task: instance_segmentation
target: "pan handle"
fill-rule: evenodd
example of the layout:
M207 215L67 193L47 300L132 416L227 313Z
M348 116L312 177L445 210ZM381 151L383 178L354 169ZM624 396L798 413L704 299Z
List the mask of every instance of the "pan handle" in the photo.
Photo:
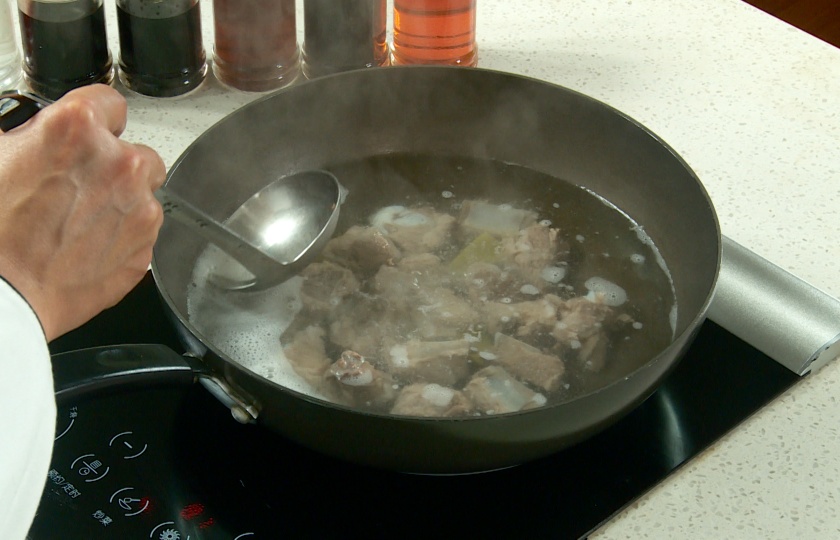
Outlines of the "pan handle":
M179 384L193 384L201 372L206 370L195 361L179 354L164 345L151 344L147 345L129 345L107 346L84 349L52 355L52 367L56 399L59 403L85 395L127 385L143 385L167 382Z
M133 344L90 348L52 355L52 366L56 400L59 405L88 394L123 388L127 386L142 386L165 383L172 384L192 384L198 381L215 397L230 409L234 419L242 423L254 423L259 413L259 408L255 402L246 398L224 381L213 374L202 360L188 354L183 356L162 344Z

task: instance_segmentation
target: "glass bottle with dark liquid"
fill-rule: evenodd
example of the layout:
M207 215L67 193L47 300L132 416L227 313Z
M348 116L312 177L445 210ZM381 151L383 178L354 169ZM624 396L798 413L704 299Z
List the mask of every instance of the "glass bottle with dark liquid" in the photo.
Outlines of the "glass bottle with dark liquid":
M394 0L394 32L392 56L394 64L435 64L469 66L477 66L478 59L476 41L476 8L477 0Z
M116 0L120 48L120 78L125 86L138 93L154 97L171 97L184 94L198 87L204 79L207 71L206 57L202 40L199 0Z
M389 61L386 39L387 8L385 0L303 0L304 14L303 73L309 78L360 68L383 66Z
M214 0L214 18L215 40L213 70L217 78L226 85L245 91L266 91L282 87L292 83L299 73L300 57L297 42L295 0Z
M50 99L57 99L72 89L94 83L110 84L113 79L112 59L108 48L105 25L103 0L72 0L68 1L44 0L18 0L21 36L24 60L23 67L25 79L33 91Z

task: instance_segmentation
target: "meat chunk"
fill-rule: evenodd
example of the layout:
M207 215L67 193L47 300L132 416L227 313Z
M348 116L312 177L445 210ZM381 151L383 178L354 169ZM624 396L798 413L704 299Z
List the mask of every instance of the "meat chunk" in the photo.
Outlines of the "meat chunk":
M323 375L332 363L325 350L325 334L324 329L316 325L311 325L295 333L293 337L284 348L283 352L292 369L317 392L324 393L323 380Z
M337 402L351 406L388 411L396 397L398 388L390 374L377 369L362 356L354 351L344 351L336 362L332 364L324 374L324 383L329 388L328 393Z
M517 273L525 283L537 289L536 293L543 289L548 283L544 278L544 273L547 268L554 267L557 259L559 245L558 238L558 229L536 224L522 230L515 235L503 238L501 245L501 255L509 264L511 269Z
M576 341L581 342L602 329L605 323L613 315L613 309L604 303L590 300L586 297L576 297L566 301L559 310L558 320L551 332L552 336L559 341L570 344Z
M422 275L415 274L392 267L382 267L373 278L372 283L374 290L392 310L407 317L414 304L414 299L420 288Z
M390 412L399 415L430 417L453 417L464 416L470 412L472 408L470 401L463 392L433 383L416 383L403 388L399 394Z
M350 269L360 276L369 276L376 272L382 266L393 266L401 257L400 251L393 242L389 239L378 229L370 227L353 226L342 235L330 240L325 247L322 254L325 259Z
M602 330L589 336L582 342L578 351L578 362L587 370L596 372L602 370L606 364L609 340L605 331Z
M374 227L380 230L402 250L407 253L427 253L434 252L441 248L450 236L456 219L452 216L434 211L431 207L411 208L400 206L390 206L381 210L374 215L371 221Z
M417 333L425 340L440 340L451 339L462 335L465 329L478 320L478 313L469 302L455 294L452 290L444 287L438 287L426 292L422 292L416 296L416 306L411 315L411 319L416 328Z
M390 370L394 375L409 380L420 380L445 386L454 386L466 378L469 372L469 358L470 346L468 341L463 340L434 342L410 341L404 344L391 347L388 354Z
M407 255L398 262L397 266L401 271L408 272L425 272L437 270L440 268L441 260L438 256L430 253L421 253L419 254Z
M330 311L340 304L343 298L360 290L360 284L352 272L346 268L330 262L318 262L310 264L300 273L304 279L301 288L301 299L305 309L311 313L322 313Z
M475 409L486 414L500 414L536 408L545 405L546 399L544 395L533 391L517 380L509 373L499 366L490 366L475 373L464 389L464 393L471 401Z
M559 307L565 305L563 300L555 295L548 294L537 300L514 303L488 302L483 305L484 319L486 327L489 332L495 333L508 328L516 328L517 336L530 336L542 330L551 329L555 326Z
M544 354L538 349L521 341L498 332L495 337L495 349L498 362L509 372L518 378L549 391L557 390L561 385L565 368L564 361L560 357Z
M584 297L578 297L567 300L561 309L559 319L550 334L561 343L577 353L577 361L586 371L600 371L606 365L609 347L609 332L634 321L628 314L616 315L614 309L601 300L600 296L589 295Z
M393 308L386 299L368 295L364 293L357 293L351 297L331 314L331 321L329 325L329 337L332 342L341 348L356 351L368 359L375 359L390 336L394 336L399 332L398 325L401 319L394 315Z

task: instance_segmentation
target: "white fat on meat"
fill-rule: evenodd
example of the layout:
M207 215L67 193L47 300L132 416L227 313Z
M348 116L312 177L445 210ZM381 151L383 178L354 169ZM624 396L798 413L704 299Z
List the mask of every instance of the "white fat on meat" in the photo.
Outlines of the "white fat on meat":
M488 415L501 414L536 408L545 405L547 400L543 394L535 392L519 381L504 369L498 366L491 366L476 372L464 389L464 393L471 401L477 411Z

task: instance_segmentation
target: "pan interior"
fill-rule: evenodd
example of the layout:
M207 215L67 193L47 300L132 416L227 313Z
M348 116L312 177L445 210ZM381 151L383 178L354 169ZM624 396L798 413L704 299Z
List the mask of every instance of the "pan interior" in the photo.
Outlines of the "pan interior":
M391 153L333 164L328 167L349 190L335 237L345 234L352 226L371 226L371 220L383 207L430 208L441 215L462 219L467 205L477 201L503 213L509 209L533 212L535 230L556 230L559 254L533 282L510 280L514 287L499 285L494 289L470 277L463 280L466 267L457 264L476 244L477 232L465 232L457 222L447 240L430 251L441 261L429 283L432 288L453 277L449 286L456 297L468 300L476 320L453 322L457 328L435 329L431 340L449 341L470 340L469 373L495 365L497 334L506 334L564 360L563 383L547 388L532 380L522 382L552 405L590 393L631 373L669 346L676 330L677 306L672 278L663 258L642 227L607 200L578 185L515 164L468 157ZM421 335L414 323L392 325L393 319L416 320L418 311L442 309L419 290L407 309L394 308L396 299L378 298L376 269L358 272L362 287L360 295L333 298L335 310L309 314L301 297L302 277L261 293L223 292L204 282L209 269L200 256L196 264L187 304L190 323L223 353L255 373L282 386L316 398L335 400L320 391L321 385L295 371L282 350L301 331L310 326L322 328L327 355L335 361L346 348L360 349L368 361L387 371L389 348ZM567 301L592 294L592 280L618 285L628 300L610 309L611 328L589 327L593 337L606 340L604 358L583 354L589 335L567 335L557 328L559 316L539 322L540 328L524 338L517 321L487 321L487 317L516 318L520 315L486 315L485 306L504 311L506 303L511 309L552 296ZM329 338L336 325L349 325L359 337L355 342ZM343 403L380 413L388 410L363 398ZM392 380L395 391L425 378L402 375ZM459 392L469 380L464 378L451 386ZM422 281L425 269L410 271ZM565 335L562 339L552 337L552 332Z

